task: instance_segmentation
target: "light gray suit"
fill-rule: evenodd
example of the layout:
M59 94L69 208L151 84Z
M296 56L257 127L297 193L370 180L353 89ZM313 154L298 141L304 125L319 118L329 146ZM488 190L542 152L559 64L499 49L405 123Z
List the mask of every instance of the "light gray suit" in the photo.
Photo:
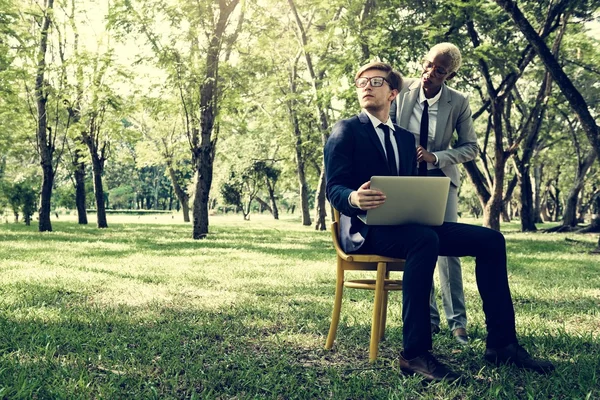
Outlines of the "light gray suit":
M460 185L460 173L456 164L467 162L475 159L478 154L477 138L473 126L470 105L466 96L444 84L438 104L437 120L434 143L428 150L436 155L438 159L438 169L429 170L429 175L445 175L451 179L451 185L445 215L445 221L456 222L458 218L457 212L458 192ZM464 298L461 267L459 257L438 257L438 266L444 311L450 329L465 328L467 322ZM419 97L421 83L420 79L412 79L408 78L403 80L401 89L396 99L396 106L392 105L391 116L400 127L407 129L411 115ZM430 309L432 324L439 325L440 319L432 286ZM456 130L458 137L456 143L451 143ZM419 143L419 132L413 132L416 137L416 142Z

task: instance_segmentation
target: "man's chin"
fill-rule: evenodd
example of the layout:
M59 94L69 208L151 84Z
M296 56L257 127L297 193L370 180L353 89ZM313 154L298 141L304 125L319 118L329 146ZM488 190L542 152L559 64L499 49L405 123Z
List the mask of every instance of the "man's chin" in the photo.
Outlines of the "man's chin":
M365 110L369 112L369 113L373 115L377 113L383 109L383 107L370 104L360 106Z

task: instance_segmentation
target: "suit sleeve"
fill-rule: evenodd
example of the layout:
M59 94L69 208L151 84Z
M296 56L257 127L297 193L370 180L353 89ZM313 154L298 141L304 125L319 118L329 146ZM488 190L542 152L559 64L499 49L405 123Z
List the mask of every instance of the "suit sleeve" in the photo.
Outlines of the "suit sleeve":
M477 142L477 137L473 126L472 113L470 107L468 97L461 96L463 100L461 104L455 126L455 130L457 131L458 139L455 145L451 148L441 151L436 151L435 154L438 158L439 162L438 167L441 168L451 165L464 163L475 159L480 151Z
M354 208L349 205L348 198L351 192L355 190L353 180L353 158L355 143L351 127L347 120L341 120L333 128L332 133L327 142L324 149L324 158L326 173L326 192L328 200L338 211L348 216L353 216L364 212L357 208Z

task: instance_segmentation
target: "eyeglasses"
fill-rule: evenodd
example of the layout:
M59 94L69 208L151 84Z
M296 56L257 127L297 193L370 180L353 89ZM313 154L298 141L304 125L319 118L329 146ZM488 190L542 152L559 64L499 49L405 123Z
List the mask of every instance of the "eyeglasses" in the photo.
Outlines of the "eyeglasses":
M425 60L424 60L422 65L423 69L427 71L434 70L434 71L438 76L442 77L448 74L449 72L444 68L436 65L429 61Z
M371 86L374 87L381 87L386 80L384 77L376 76L374 77L361 77L355 80L355 86L359 88L365 88L370 81Z

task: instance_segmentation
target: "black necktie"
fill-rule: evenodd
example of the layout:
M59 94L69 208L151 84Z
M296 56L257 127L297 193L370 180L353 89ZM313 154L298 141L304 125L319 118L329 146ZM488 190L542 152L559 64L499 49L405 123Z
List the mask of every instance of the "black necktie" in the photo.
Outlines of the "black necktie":
M423 105L423 111L421 119L420 129L420 133L419 142L420 146L427 150L428 146L427 145L428 141L429 129L429 124L428 103L426 100ZM418 170L418 174L421 176L427 176L427 162L423 161L419 163Z
M384 141L387 159L388 167L391 175L398 175L398 172L396 162L395 152L391 144L389 128L386 124L380 124L378 127L382 129L384 133Z

